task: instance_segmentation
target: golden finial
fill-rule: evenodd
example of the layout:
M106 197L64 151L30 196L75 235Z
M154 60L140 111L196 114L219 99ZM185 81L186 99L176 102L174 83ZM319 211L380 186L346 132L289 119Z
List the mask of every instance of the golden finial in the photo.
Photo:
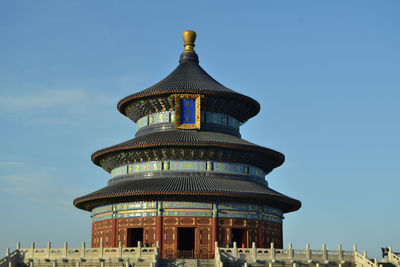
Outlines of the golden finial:
M194 48L195 44L194 43L196 39L196 32L189 30L187 30L183 32L183 36L184 44L185 49L184 52L194 52Z

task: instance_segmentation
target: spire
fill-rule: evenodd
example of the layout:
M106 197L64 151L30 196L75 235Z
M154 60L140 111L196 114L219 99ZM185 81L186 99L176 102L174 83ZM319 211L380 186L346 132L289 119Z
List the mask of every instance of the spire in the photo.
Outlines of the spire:
M194 50L195 43L196 37L196 32L189 30L187 30L183 32L184 47L186 47L180 57L179 63L181 63L187 61L193 61L197 63L199 62L198 57Z
M196 32L189 30L187 30L183 32L184 47L185 47L184 53L187 52L194 52L194 48L195 44L194 44L196 37Z

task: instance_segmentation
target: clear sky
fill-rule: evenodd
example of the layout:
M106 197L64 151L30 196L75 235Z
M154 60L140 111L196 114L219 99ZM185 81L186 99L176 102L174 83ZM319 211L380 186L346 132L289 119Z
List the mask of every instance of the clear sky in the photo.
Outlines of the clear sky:
M400 252L400 180L400 1L340 1L248 1L160 1L0 1L0 199L3 211L0 222L0 253L20 240L23 247L29 247L32 240L42 247L49 241L60 248L65 240L72 246L80 246L81 240L90 243L91 224L90 213L73 208L72 199L103 187L110 175L90 162L90 154L98 150L131 139L135 132L135 124L117 111L116 104L121 98L157 83L175 68L183 48L181 33L189 28L197 32L196 50L203 68L222 84L257 100L261 105L261 112L241 127L242 137L247 140L283 152L287 162L267 176L270 186L280 192L302 201L302 209L284 216L284 243L292 242L295 248L304 248L308 241L315 250L326 242L328 249L336 249L339 243L349 250L355 242L360 250L367 250L370 256L380 256L380 247L391 245Z

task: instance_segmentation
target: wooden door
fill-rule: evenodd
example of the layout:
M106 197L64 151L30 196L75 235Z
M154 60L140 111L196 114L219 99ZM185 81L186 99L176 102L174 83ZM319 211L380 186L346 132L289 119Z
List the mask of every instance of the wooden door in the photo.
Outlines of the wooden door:
M164 235L163 248L163 257L166 258L173 258L175 257L176 249L176 227L165 227Z
M197 245L198 258L209 258L212 256L210 255L209 255L211 251L211 229L208 227L200 227L198 233L199 231L199 237L197 238L198 242L197 241L198 247Z

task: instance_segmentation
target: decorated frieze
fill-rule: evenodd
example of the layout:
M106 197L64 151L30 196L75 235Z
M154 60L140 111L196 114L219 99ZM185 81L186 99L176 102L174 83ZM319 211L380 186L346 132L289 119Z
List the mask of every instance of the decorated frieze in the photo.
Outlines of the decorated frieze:
M108 212L108 213L99 214L95 215L92 216L93 222L108 220L114 218L112 212Z
M237 218L256 219L261 219L258 217L260 217L258 213L255 211L251 211L247 212L243 211L231 211L233 210L225 211L222 210L218 212L218 217L231 218Z
M237 203L218 203L218 209L221 210L231 210L250 211L257 211L260 207L260 206L255 204Z
M168 211L164 211L163 216L167 216L180 217L180 216L187 217L212 217L212 212L210 211L189 211L185 210L175 211L177 210L170 211L166 210Z
M142 201L140 202L132 202L117 204L113 205L109 205L109 206L113 206L113 210L116 211L135 210L152 209L156 209L157 207L157 202L155 201Z
M170 161L169 168L168 170L204 170L202 171L206 170L206 162L202 161Z
M153 211L142 211L144 212L138 211L120 212L116 212L114 217L112 218L118 218L116 219L125 218L134 218L141 217L139 218L146 217L153 217L157 216L157 212L155 210Z
M237 203L217 203L165 201L142 201L140 202L131 202L107 205L96 208L92 210L92 218L93 222L102 221L111 219L132 218L138 218L162 216L167 217L211 217L216 216L220 218L230 218L253 219L273 222L282 223L282 212L278 209L267 206L253 204Z
M127 173L134 173L152 171L158 171L162 170L162 162L158 162L154 161L152 162L142 162L140 163L127 165Z
M224 162L202 161L193 161L171 160L167 160L165 161L156 161L135 163L122 166L116 168L111 171L111 178L117 177L122 175L140 173L152 171L208 171L229 173L253 176L261 178L265 178L266 172L257 167L245 164Z
M200 122L202 123L213 124L221 126L228 127L238 130L241 125L240 121L226 114L212 112L202 111L200 117ZM144 127L162 123L175 123L175 111L166 111L155 113L150 114L141 118L137 122L137 131ZM183 120L183 125L185 122Z
M212 209L212 203L194 202L173 202L163 201L163 208L167 208L172 209L170 208L183 209L190 209L194 208L201 209Z
M97 207L92 210L92 214L96 214L105 213L111 211L112 211L113 205L107 205L103 206Z

